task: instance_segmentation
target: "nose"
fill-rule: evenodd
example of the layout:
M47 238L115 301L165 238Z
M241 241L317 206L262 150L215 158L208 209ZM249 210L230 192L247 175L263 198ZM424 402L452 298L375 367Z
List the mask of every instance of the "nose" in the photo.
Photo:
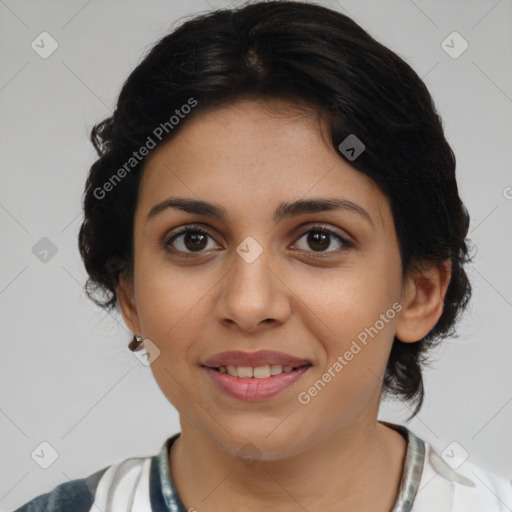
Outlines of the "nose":
M234 251L232 266L223 280L222 290L218 298L216 306L216 316L218 320L230 329L239 329L249 333L255 333L284 324L291 313L290 294L290 289L279 275L279 269L277 263L271 259L271 251L265 248L254 261L245 259Z

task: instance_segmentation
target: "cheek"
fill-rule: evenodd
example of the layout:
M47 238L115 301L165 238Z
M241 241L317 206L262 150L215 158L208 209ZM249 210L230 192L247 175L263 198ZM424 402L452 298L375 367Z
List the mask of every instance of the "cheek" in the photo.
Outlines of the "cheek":
M396 317L396 302L392 302L387 294L378 295L374 293L368 296L359 286L346 293L332 293L328 301L324 301L324 313L321 320L311 315L309 329L323 345L326 359L321 361L314 379L308 383L309 387L301 388L299 401L311 415L307 417L331 416L333 425L336 421L346 422L348 418L362 413L368 403L378 399L380 387L393 341Z
M147 264L143 267L141 258L140 272L136 276L135 284L138 310L142 331L161 351L150 367L156 383L169 401L179 412L190 407L191 396L189 392L196 376L196 370L200 340L204 338L204 325L209 315L205 310L208 291L213 285L207 285L205 280L193 275L190 271L182 271L156 265Z
M387 339L393 337L396 312L392 307L399 296L400 282L395 270L389 268L380 268L379 263L358 268L347 269L335 275L330 275L328 280L315 281L315 287L311 286L311 279L304 278L296 288L297 293L308 307L310 312L308 316L312 324L309 328L329 343L329 352L344 350L351 342L359 337L362 341L369 329L375 337ZM378 332L376 335L374 326Z
M136 272L135 289L137 300L137 305L144 334L149 338L153 338L165 347L172 346L176 337L191 337L192 333L200 328L206 317L204 310L209 290L214 286L215 282L209 283L208 273L196 273L190 269L181 270L177 267L173 268L169 265L162 265L158 263L146 264L141 259L140 272ZM182 348L187 344L179 343Z

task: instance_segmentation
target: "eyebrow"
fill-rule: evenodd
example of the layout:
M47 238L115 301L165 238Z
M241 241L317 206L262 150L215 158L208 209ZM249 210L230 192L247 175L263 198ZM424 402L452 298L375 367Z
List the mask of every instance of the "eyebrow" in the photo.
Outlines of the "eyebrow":
M284 219L308 213L314 213L330 211L343 210L357 214L363 218L374 228L375 228L372 218L366 210L355 203L346 199L336 198L319 198L317 199L301 199L294 201L281 203L274 212L273 219L277 223ZM152 207L147 216L147 221L159 215L169 209L177 209L188 213L209 216L225 221L228 217L227 212L221 205L208 201L176 197L170 197Z

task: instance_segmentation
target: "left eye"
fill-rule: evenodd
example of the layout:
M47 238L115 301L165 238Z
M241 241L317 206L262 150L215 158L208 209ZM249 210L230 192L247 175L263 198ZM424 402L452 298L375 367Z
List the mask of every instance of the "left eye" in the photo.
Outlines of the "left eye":
M208 232L199 226L192 225L186 227L164 242L164 248L172 253L180 252L189 255L202 252L207 248L208 238L214 239ZM297 247L301 250L305 250L315 253L332 253L337 251L326 251L332 244L331 238L333 237L337 240L341 247L339 252L342 252L350 248L354 247L354 244L332 230L322 226L313 226L303 233L298 240L299 241L307 235L306 242L315 249L312 249Z
M311 251L314 253L321 253L325 252L332 253L337 251L325 251L330 246L332 237L336 238L341 245L341 251L354 247L352 243L334 231L322 226L315 226L307 230L299 239L299 240L303 238L307 235L307 244L315 246L318 250ZM307 248L303 250L308 250Z

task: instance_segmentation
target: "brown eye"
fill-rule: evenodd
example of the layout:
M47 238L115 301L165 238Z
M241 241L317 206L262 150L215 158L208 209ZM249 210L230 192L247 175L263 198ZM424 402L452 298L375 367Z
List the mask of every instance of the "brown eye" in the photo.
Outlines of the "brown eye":
M207 231L197 226L189 226L175 234L164 243L164 247L172 252L182 252L186 253L190 251L190 253L201 253L207 246L208 242L208 238L211 238ZM169 250L169 246L174 247Z
M330 253L342 252L355 246L350 242L335 232L323 226L316 226L303 233L299 240L307 235L306 241L307 247L298 249L321 253L323 252ZM327 251L331 246L333 237L340 245L342 250Z

